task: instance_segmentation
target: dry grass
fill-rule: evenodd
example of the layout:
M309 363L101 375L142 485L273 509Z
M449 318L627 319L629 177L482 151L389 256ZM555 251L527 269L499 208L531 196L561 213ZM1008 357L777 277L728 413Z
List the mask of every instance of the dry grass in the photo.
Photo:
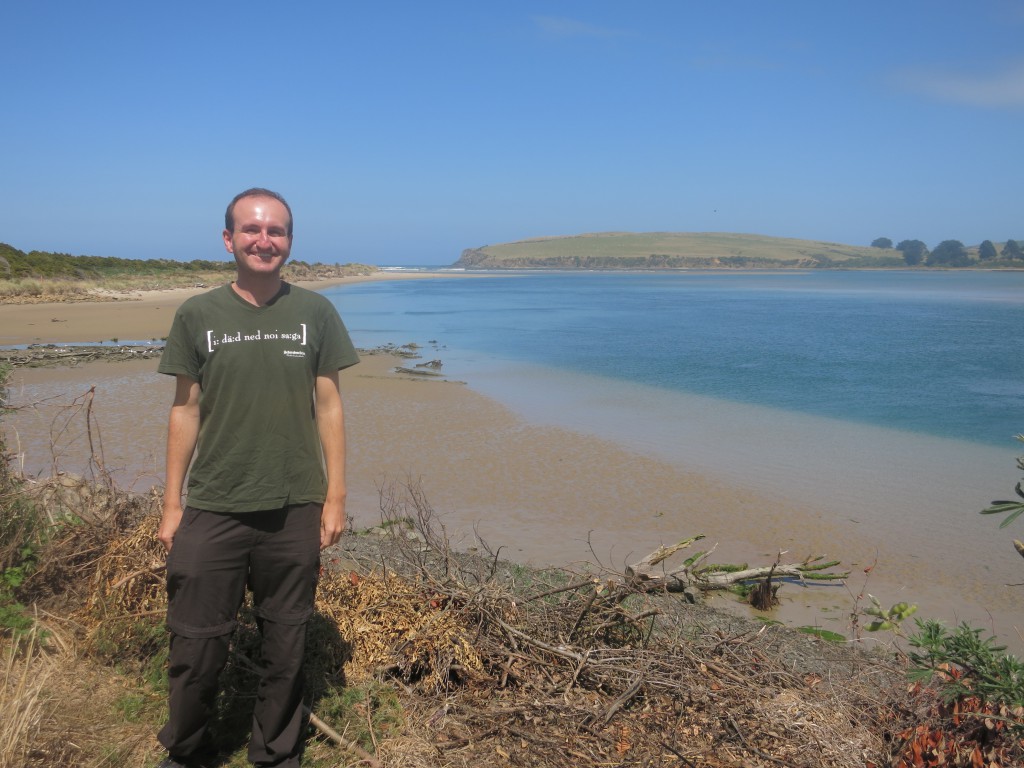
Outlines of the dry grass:
M31 631L3 642L4 666L0 689L0 768L83 766L102 768L141 764L142 755L153 750L152 726L126 720L117 716L132 684L110 669L92 664L79 653L72 628L62 618L42 614Z
M100 287L93 281L80 281L29 279L6 280L0 278L0 303L27 303L65 301L70 300L81 301L98 291Z
M0 682L0 760L0 768L19 768L27 764L29 756L38 740L46 715L46 690L50 679L58 665L53 657L39 652L39 629L35 630L8 643L4 655L3 678Z
M132 692L132 683L107 667L98 667L79 655L74 646L57 640L59 631L44 620L28 635L7 643L0 699L0 768L60 768L64 766L89 766L93 768L118 768L125 765L142 765L146 755L154 752L153 724L125 719L130 713L124 702L146 697L142 691Z
M345 538L346 554L338 554L323 573L310 654L318 714L385 766L434 768L488 764L551 766L656 764L674 758L690 765L801 765L809 749L836 768L858 768L885 751L886 720L893 718L892 704L876 696L888 687L896 672L879 660L775 628L756 627L692 607L668 596L640 594L613 603L602 601L605 577L559 572L532 572L491 558L466 557L450 550L420 489L382 494L388 536ZM22 654L28 664L49 665L49 674L25 670L10 677L30 715L15 741L45 757L44 765L107 765L131 752L136 763L159 754L153 738L161 710L159 686L144 682L162 662L164 599L161 551L155 539L157 501L109 491L75 498L103 499L106 513L91 509L88 522L55 537L26 590L53 614L48 621L76 640L79 652ZM242 625L227 676L245 673L255 636L252 626ZM126 686L145 701L148 717L133 725L115 717ZM338 765L339 747L314 739L306 762L314 766ZM91 731L80 719L82 687L108 692L91 700ZM343 690L366 692L365 698L337 705ZM401 712L381 721L378 716L392 699ZM73 680L54 672L75 669ZM108 668L113 665L130 674L125 678ZM413 509L413 530L405 523Z
M0 303L24 303L78 301L110 301L131 293L142 291L194 287L200 285L214 285L225 281L227 272L184 272L176 273L116 277L100 280L36 279L0 279Z
M108 301L122 299L128 294L145 291L214 286L228 281L234 273L225 261L225 269L206 271L187 270L154 272L149 274L124 274L103 278L78 280L50 278L38 278L0 279L0 303L30 303L76 301ZM370 274L376 271L375 267L358 264L332 265L309 265L302 263L290 263L284 269L283 276L289 280L313 280Z

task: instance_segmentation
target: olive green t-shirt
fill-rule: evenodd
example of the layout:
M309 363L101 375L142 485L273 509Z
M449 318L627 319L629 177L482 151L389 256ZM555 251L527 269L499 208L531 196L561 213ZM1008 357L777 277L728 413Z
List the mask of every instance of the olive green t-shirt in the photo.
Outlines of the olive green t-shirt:
M319 294L285 283L280 293L265 307L249 305L228 284L187 300L177 311L158 369L163 374L188 376L200 383L200 428L196 454L189 471L187 505L212 512L247 512L281 508L285 505L325 501L326 480L315 414L314 378L357 364L358 356L334 306Z

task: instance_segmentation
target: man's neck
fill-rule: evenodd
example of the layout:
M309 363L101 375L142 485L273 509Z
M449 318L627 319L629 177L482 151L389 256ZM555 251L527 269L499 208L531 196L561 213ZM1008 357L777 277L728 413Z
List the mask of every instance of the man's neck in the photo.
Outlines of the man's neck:
M266 306L280 292L283 282L278 274L264 279L255 279L238 277L231 285L236 294L247 302L258 307Z

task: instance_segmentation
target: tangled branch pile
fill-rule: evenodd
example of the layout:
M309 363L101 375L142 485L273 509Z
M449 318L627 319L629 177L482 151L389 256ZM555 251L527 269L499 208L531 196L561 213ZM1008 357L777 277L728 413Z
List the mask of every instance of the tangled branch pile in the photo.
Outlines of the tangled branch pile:
M920 714L895 662L775 626L755 625L663 592L636 591L623 595L623 579L605 572L532 571L504 561L482 543L486 557L454 552L417 486L382 492L382 524L378 534L349 535L325 559L309 651L314 720L331 733L330 715L315 716L342 685L352 688L391 687L401 707L400 723L389 730L375 729L370 696L360 705L370 726L360 748L348 731L336 739L344 750L314 738L308 751L310 765L370 764L418 768L479 765L513 766L646 765L717 766L832 766L931 765L901 758L906 746L927 742L914 728ZM122 667L163 662L165 652L163 558L156 537L156 497L134 497L111 488L87 497L103 505L73 525L58 528L21 593L74 633L83 655ZM55 737L37 728L35 752L46 765L78 764L58 751ZM244 624L236 635L230 670L248 668L255 628ZM1022 754L1009 751L1004 738L999 756Z
M432 525L426 500L414 492L417 535L394 516L385 537L346 537L347 552L338 554L323 574L317 612L332 628L310 652L329 674L342 675L351 684L373 678L398 684L406 713L404 735L378 744L377 757L386 764L423 765L513 764L518 765L622 764L751 765L758 764L860 766L885 752L884 735L894 712L876 692L891 689L895 670L873 658L774 627L752 627L664 595L637 593L623 600L602 576L561 572L531 572L503 562L455 554ZM84 548L81 527L54 543L27 587L41 599L44 592L69 594L74 584L81 589L69 618L82 629L84 646L93 653L120 663L160 653L164 601L161 552L155 538L156 515L146 513L135 526L126 523L140 511L123 502L105 524L110 537L100 554L91 540Z

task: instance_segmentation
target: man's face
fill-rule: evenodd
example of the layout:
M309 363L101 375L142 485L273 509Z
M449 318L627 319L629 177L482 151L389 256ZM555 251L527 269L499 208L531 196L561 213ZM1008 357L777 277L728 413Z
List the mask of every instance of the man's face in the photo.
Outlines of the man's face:
M234 207L234 231L223 230L223 238L227 251L234 255L240 276L274 275L279 273L290 253L291 239L287 234L290 222L288 212L284 205L272 198L262 197L246 197L237 201Z

